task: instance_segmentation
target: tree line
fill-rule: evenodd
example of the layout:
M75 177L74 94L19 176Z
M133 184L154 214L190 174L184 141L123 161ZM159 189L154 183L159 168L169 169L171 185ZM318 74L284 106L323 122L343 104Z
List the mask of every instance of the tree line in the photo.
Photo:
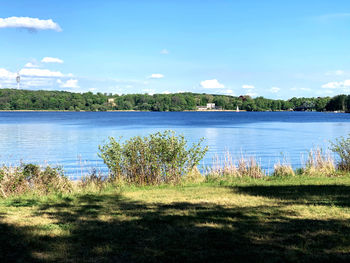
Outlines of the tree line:
M240 110L253 111L283 111L287 110L314 111L339 111L350 112L350 95L338 95L334 97L326 97L298 98L294 97L288 100L279 100L269 99L262 97L251 98L250 96L234 96L210 94L187 93L163 94L138 94L116 95L104 93L95 93L90 92L82 93L76 93L64 91L51 91L41 90L37 91L9 89L0 89L0 110L56 110L79 111L135 110L148 111L173 111L196 110L198 106L206 106L207 103L215 103L216 106L224 110L235 110L238 106Z

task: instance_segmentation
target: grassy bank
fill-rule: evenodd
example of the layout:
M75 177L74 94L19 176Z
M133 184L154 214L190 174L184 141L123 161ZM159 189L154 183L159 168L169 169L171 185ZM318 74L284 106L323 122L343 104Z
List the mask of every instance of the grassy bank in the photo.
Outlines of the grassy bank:
M0 199L0 229L1 235L0 262L31 262L44 261L77 262L200 262L208 261L217 262L293 262L350 261L350 174L339 177L321 177L299 176L252 178L235 178L207 183L172 186L122 187L108 187L102 190L88 190L67 194L39 196L31 195L19 196Z

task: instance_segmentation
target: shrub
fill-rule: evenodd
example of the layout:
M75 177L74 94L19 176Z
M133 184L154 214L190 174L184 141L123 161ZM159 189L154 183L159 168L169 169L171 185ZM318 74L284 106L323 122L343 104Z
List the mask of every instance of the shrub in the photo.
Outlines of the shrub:
M32 191L39 194L46 194L54 192L65 192L71 190L71 184L69 180L63 175L62 169L58 168L53 168L48 166L42 169L37 165L31 164L23 164L17 167L4 166L0 168L0 191L2 196L5 197L16 194L22 194L27 192Z
M349 133L348 138L341 137L337 139L336 140L335 142L331 142L331 146L330 149L339 156L340 160L337 165L337 166L339 170L350 171L350 135Z
M158 132L145 137L136 136L122 143L110 137L108 143L99 147L100 152L99 155L103 160L109 169L111 177L122 179L128 182L143 185L151 185L163 183L178 183L182 176L186 175L196 167L207 151L207 147L201 147L203 139L189 148L186 141L182 135L176 136L175 132L167 130L162 133Z

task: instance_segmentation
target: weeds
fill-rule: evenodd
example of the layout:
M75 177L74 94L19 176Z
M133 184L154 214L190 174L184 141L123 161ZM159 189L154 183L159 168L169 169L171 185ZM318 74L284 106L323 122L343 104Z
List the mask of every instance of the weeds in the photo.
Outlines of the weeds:
M254 157L246 157L242 156L236 163L229 152L226 152L222 161L216 154L213 160L213 164L211 168L207 169L206 175L207 174L208 179L229 178L243 177L260 178L266 175Z
M15 195L22 194L28 192L34 192L38 194L44 194L60 192L67 192L71 191L72 187L71 182L65 177L61 168L53 168L47 165L45 168L41 168L37 165L31 164L23 164L17 167L8 166L4 166L0 168L0 189L2 196L7 197L11 195Z
M310 151L306 165L304 169L304 174L312 176L318 176L323 175L328 176L332 176L335 174L336 170L334 163L334 160L330 152L325 152L320 148L314 148L316 149Z
M291 165L290 164L282 163L278 163L274 165L274 171L272 175L275 176L279 176L283 177L288 176L294 176L295 174L293 169Z

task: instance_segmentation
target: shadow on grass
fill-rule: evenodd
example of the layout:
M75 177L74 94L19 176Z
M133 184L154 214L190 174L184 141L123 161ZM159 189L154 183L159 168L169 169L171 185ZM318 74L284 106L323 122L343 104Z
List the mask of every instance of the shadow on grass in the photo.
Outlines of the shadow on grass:
M279 199L284 202L292 204L299 204L322 205L332 205L344 207L350 207L350 186L342 185L303 185L297 186L293 185L289 186L249 186L235 187L239 192L256 196L261 196L271 198L275 198Z
M35 210L35 215L49 217L55 220L55 227L60 227L61 234L51 235L49 231L41 233L39 228L14 227L6 224L0 224L0 240L3 245L9 242L11 246L1 246L0 262L17 260L22 262L47 261L92 262L263 262L286 262L349 261L350 220L312 220L293 218L282 209L284 205L244 207L227 207L206 203L192 203L182 202L169 204L137 202L116 194L110 195L97 194L80 196L75 200L63 200L54 203L38 204ZM237 191L253 194L277 197L271 193L278 189L273 187L269 190L257 187L241 188ZM281 198L287 194L289 201L298 196L298 185L294 189L290 188ZM319 199L330 198L321 194ZM339 189L334 191L341 195ZM304 189L304 199L307 194ZM317 191L312 191L312 197ZM290 193L295 191L295 196Z

